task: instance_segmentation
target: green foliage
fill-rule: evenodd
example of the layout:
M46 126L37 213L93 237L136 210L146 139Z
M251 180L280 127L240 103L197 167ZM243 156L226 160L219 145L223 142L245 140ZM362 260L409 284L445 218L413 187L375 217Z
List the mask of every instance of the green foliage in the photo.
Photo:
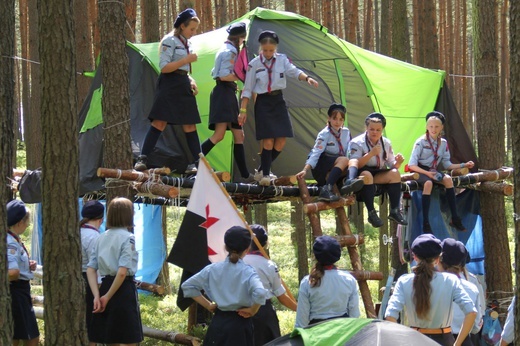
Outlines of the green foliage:
M18 140L17 144L16 153L16 168L21 169L25 169L26 167L26 149L25 142Z

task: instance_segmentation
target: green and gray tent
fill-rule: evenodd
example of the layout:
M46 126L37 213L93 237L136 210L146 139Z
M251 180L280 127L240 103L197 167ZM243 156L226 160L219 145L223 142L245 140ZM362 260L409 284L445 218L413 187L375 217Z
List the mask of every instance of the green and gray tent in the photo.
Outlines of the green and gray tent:
M233 21L244 21L248 28L247 48L250 59L258 53L259 47L257 40L259 33L264 30L273 30L280 36L278 51L287 55L295 65L316 79L320 85L316 90L305 83L289 79L284 95L291 116L295 134L294 138L288 140L280 159L274 162L272 170L276 175L290 175L300 171L319 131L326 125L326 112L331 102L342 102L347 108L347 125L354 136L363 132L365 116L373 112L380 112L387 117L386 136L392 141L394 152L401 152L408 160L414 142L425 130L425 115L435 109L444 112L447 118L445 129L455 162L476 159L472 145L452 101L445 83L445 72L423 68L387 57L358 47L335 36L320 24L298 14L258 8ZM129 44L127 50L130 60L129 78L130 82L131 122L134 155L138 155L149 125L147 115L153 101L154 84L158 74L158 43L146 44ZM83 192L100 189L102 183L95 175L95 171L102 161L101 153L102 121L100 102L100 74L98 69L90 94L80 113L81 136L80 155L90 156L81 158L80 176ZM202 142L212 134L207 127L209 108L209 95L215 84L210 75L216 53L227 38L226 27L192 37L194 51L198 54L198 61L193 64L193 75L199 87L197 101L202 120L197 129ZM154 153L149 156L149 163L153 166L168 166L174 170L183 171L188 162L183 135L180 129L171 126L162 136ZM214 169L231 171L233 166L232 149L232 137L230 133L209 153L208 158ZM254 118L251 113L245 128L246 137L245 148L250 172L259 165L259 143L255 140L254 127Z

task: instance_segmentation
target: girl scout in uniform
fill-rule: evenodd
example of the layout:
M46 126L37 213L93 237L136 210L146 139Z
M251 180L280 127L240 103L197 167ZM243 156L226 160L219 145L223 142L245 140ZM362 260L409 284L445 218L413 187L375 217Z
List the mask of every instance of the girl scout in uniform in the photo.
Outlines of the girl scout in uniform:
M216 80L216 85L211 93L210 98L209 129L214 131L212 136L202 143L201 148L203 154L207 155L215 145L223 139L227 129L232 130L234 141L234 157L241 175L239 182L245 182L250 183L254 181L253 176L249 172L246 163L244 148L243 144L244 140L244 133L241 125L238 124L239 105L236 95L238 78L234 72L234 66L235 62L246 36L246 24L241 22L230 25L227 30L229 36L223 47L217 53L215 59L215 65L212 71L212 77Z
M457 212L455 193L452 180L449 175L441 173L440 170L451 170L451 169L467 167L471 169L475 164L471 161L459 164L452 164L450 160L450 153L447 141L441 136L445 119L444 115L439 112L436 111L426 114L426 133L415 142L409 163L409 169L420 174L420 178L416 180L423 186L422 201L423 223L423 230L426 234L432 232L429 220L430 197L434 182L444 185L446 189L446 195L452 216L450 224L459 231L466 231Z
M343 176L343 172L349 166L349 160L346 156L349 143L352 138L349 129L344 125L346 109L343 105L333 103L328 110L328 121L327 125L318 135L314 146L309 155L302 171L295 175L299 178L303 178L310 168L314 178L318 184L323 186L320 191L319 199L323 201L336 201L340 199L332 191L333 185ZM351 180L352 192L356 192L363 187L363 180Z
M191 64L197 60L197 54L193 53L189 39L195 34L200 22L194 9L188 8L179 14L174 23L174 30L163 38L161 42L160 60L159 65L161 72L158 79L154 102L149 115L151 126L144 140L140 155L134 167L137 170L146 170L147 156L153 151L160 136L168 124L181 125L186 136L187 143L194 161L186 169L187 173L196 172L195 162L200 152L200 144L196 128L196 124L200 123L200 118L195 98L198 92L197 86L194 79L190 76L191 70Z
M357 166L353 163L349 168L349 175L344 184L348 184L356 178L358 174L358 166L361 175L366 177L365 183L360 192L360 196L366 206L368 213L368 221L374 227L380 227L384 224L377 214L374 207L374 199L376 192L376 188L374 184L384 184L389 197L390 205L391 210L388 217L398 223L403 225L407 224L400 212L399 208L401 196L401 178L398 170L404 159L400 153L394 156L390 140L382 136L386 123L386 119L381 113L372 113L365 118L366 132L352 139L349 147L350 159L358 159Z
M251 317L257 313L261 305L265 303L267 292L264 288L258 275L252 267L244 263L242 259L247 253L251 244L251 234L247 229L239 226L235 226L226 231L224 238L224 242L229 255L224 261L211 264L184 282L181 286L185 297L191 297L198 303L208 310L215 313L209 326L204 341L204 345L225 345L232 346L236 345L253 346L253 323ZM211 300L211 302L201 294L202 289Z
M26 230L30 223L30 215L24 203L18 200L14 200L7 203L7 249L8 277L10 285L11 305L14 326L13 341L13 345L18 345L21 340L24 340L24 345L35 346L39 344L39 331L32 303L30 289L30 281L33 277L32 271L36 270L36 262L29 259L29 254L19 237Z
M87 272L88 281L94 297L93 304L93 315L91 323L91 333L88 338L93 342L109 344L118 343L136 345L143 340L143 334L137 292L134 280L134 276L137 270L138 254L135 248L135 239L133 233L133 204L130 200L120 197L112 200L108 206L106 223L108 230L99 237L90 256ZM96 269L102 278L101 285L98 289L98 283Z
M459 280L464 290L470 297L475 306L477 313L474 324L470 333L475 334L479 332L481 326L483 311L481 309L481 305L479 291L477 287L463 277L464 271L464 267L467 257L467 251L463 243L452 238L446 238L441 242L442 250L442 254L440 258L440 264L439 269L444 272L454 274ZM456 304L453 308L453 319L451 325L455 339L460 332L462 323L464 319L464 314ZM461 345L466 346L479 346L474 344L471 339L471 336L468 336Z
M341 249L339 243L335 238L328 236L317 237L313 245L313 252L316 259L316 263L312 269L310 275L303 278L300 285L295 327L303 327L326 320L341 317L349 317L356 318L360 316L357 282L351 274L347 272L338 270L334 264L341 258Z
M277 265L272 261L265 258L259 250L255 242L251 243L251 250L244 258L244 262L252 266L259 276L264 288L268 291L267 294L265 304L261 306L257 314L253 316L254 334L254 344L257 346L263 345L281 336L278 318L274 307L271 302L271 297L277 297L280 303L293 311L296 311L296 302L287 295L278 271ZM268 235L264 227L253 223L250 227L262 247L266 248L268 243Z
M82 219L80 223L81 244L82 250L82 274L85 282L86 302L86 316L87 330L89 335L91 334L90 327L90 322L92 318L93 302L94 297L88 283L87 272L87 267L92 250L100 234L99 230L104 218L104 206L98 201L93 200L85 203L81 212ZM88 344L94 346L96 345L93 341Z
M439 257L442 251L441 241L430 234L422 234L413 241L411 249L417 264L413 269L413 273L401 276L397 282L385 312L385 319L394 322L398 319L401 311L406 308L406 315L409 325L442 345L449 346L453 345L460 346L471 330L477 313L472 300L464 290L458 278L453 275L435 271L435 267L439 262ZM453 310L453 301L457 304L465 315L457 340L453 337L451 326Z
M285 55L277 53L279 38L274 31L264 31L259 35L260 49L259 56L250 61L242 93L240 113L238 119L240 125L245 124L247 117L247 105L253 93L257 94L255 104L255 116L256 136L257 140L262 140L261 169L255 177L261 186L269 186L271 181L270 174L271 165L284 148L287 137L293 137L293 131L291 121L283 95L282 90L286 88L287 78L296 78L301 81L306 81L310 86L318 87L318 82L293 65Z

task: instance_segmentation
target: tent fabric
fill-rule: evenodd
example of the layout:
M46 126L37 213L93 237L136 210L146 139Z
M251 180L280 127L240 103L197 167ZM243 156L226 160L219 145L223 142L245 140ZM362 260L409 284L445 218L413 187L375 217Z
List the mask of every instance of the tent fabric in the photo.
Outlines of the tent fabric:
M281 39L277 50L287 55L295 65L317 80L320 84L318 89L293 79L288 80L284 95L292 121L295 137L288 140L280 159L273 163L273 172L278 175L291 175L299 171L314 143L315 136L326 124L328 106L334 102L343 102L347 108L347 124L354 136L364 131L364 118L374 111L382 112L389 121L384 134L391 139L395 153L400 152L408 159L414 142L425 130L425 114L441 106L448 120L447 132L453 135L449 138L454 162L459 162L466 157L475 157L474 151L467 135L462 135L465 131L444 83L445 72L423 68L362 49L328 32L327 28L305 17L294 13L257 8L234 21L243 21L248 27L247 50L250 60L258 53L259 45L257 38L260 32L267 29L276 31ZM127 50L129 58L130 112L133 152L137 157L149 126L147 116L153 100L156 80L158 75L159 43L129 44ZM227 37L226 25L222 28L192 37L193 49L199 58L193 65L193 76L198 85L199 93L196 98L202 121L197 127L201 142L213 134L207 127L209 112L209 95L215 84L210 73L214 63L215 55ZM103 189L102 181L94 174L102 162L102 123L80 134L80 165L81 193ZM169 166L172 170L183 171L188 162L185 138L180 128L169 126L160 138L157 148L150 156L148 162L149 166ZM224 139L206 156L215 170L233 171L233 156L232 135L228 132ZM251 113L244 128L246 137L245 146L247 163L251 173L259 164L259 143L255 140L254 127L254 117ZM85 129L84 124L91 124L90 117L94 115L91 94L101 86L100 65L88 96L80 113L80 126Z

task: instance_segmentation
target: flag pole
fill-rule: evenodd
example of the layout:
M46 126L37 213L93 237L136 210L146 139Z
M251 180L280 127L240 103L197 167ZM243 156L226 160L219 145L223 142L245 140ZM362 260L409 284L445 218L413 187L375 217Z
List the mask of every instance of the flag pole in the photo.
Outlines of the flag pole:
M223 193L227 196L228 200L233 207L239 217L244 223L251 234L253 240L260 252L265 258L269 260L270 258L263 247L258 240L254 233L245 219L242 213L240 213L234 202L227 191L222 185L221 182L211 167L209 163L203 154L199 153L200 162L203 162L206 167L209 171L219 187L220 187ZM285 289L288 296L296 303L295 299L288 287L285 283L281 277L281 282Z

